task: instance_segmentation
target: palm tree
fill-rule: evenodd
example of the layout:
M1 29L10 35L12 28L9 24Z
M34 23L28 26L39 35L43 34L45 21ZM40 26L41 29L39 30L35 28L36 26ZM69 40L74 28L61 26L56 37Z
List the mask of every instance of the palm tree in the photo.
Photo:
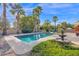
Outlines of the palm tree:
M57 16L53 16L53 21L55 25L55 33L56 31L56 22L58 21L58 17Z
M37 29L37 27L39 30L39 26L38 28L40 21L39 18L39 16L41 13L42 8L39 6L38 6L34 9L33 9L34 21L35 19L34 24L35 24L34 31L35 32L39 31Z
M2 29L2 35L6 35L7 33L7 28L6 23L7 25L6 13L7 4L6 3L2 3L2 9L3 7L2 14L2 19L1 17L2 21L1 25ZM0 3L0 5L1 5L1 4Z
M43 30L46 30L44 31L49 32L52 28L51 22L50 21L46 19L42 26Z
M13 16L14 14L16 16L17 26L17 34L20 33L20 26L19 25L20 15L25 15L25 13L22 7L18 4L14 4L14 7L13 5L11 10L10 10Z
M67 28L67 22L65 21L61 23L63 29L66 30Z
M2 5L3 9L3 13L2 16L3 14L2 19L2 24L3 30L2 28L3 32L2 34L5 35L7 34L6 23L6 3L3 3Z

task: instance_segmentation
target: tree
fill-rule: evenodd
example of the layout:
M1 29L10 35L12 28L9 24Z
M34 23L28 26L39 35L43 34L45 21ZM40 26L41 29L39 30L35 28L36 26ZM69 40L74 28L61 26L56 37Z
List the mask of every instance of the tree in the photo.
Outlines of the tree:
M55 27L55 32L57 28L56 27L56 22L58 21L58 17L57 16L53 16L53 20Z
M20 21L19 26L20 24L20 28L23 33L32 32L34 27L34 20L32 16L25 16L21 18Z
M57 27L57 32L60 33L62 29L62 25L60 24L58 24Z
M41 28L39 28L40 23L39 16L41 13L42 8L39 6L37 6L37 7L33 9L33 16L35 20L34 21L34 32L35 32L39 31L37 30Z
M57 25L57 28L58 32L61 32L62 28L66 31L66 30L68 27L67 28L68 25L66 21L63 22Z
M66 30L67 28L67 22L65 21L61 23L63 29Z
M13 5L11 10L10 10L13 16L14 15L15 15L17 22L17 34L20 33L20 28L19 23L20 15L25 15L25 13L23 9L20 5L21 4L14 4L14 7Z
M50 22L49 20L45 20L44 25L43 23L42 27L45 32L47 32L51 31L53 27Z
M10 25L9 21L6 21L6 28L9 29L10 29L11 26Z
M7 20L6 22L6 29L8 29L10 28L10 24ZM0 30L4 29L3 28L2 23L3 23L1 19L0 22ZM8 30L6 30L6 31L7 31Z
M6 24L7 24L6 12L7 10L5 9L9 6L8 5L12 6L12 4L10 4L2 3L2 9L3 7L2 12L2 31L3 31L2 35L6 35L7 33L7 28ZM0 5L1 5L1 4L0 3Z
M2 5L3 9L3 13L2 16L3 14L2 19L2 27L3 33L1 34L6 35L7 33L6 22L7 21L6 18L6 3L3 3Z
M73 28L75 26L72 24L68 23L67 26L69 28Z

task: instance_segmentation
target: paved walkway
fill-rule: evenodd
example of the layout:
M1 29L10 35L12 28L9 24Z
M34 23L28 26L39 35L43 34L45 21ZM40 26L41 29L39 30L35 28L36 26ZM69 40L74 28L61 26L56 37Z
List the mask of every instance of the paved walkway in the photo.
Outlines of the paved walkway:
M75 44L79 45L79 37L78 35L77 37L75 33L67 33L66 35L68 36L65 38Z

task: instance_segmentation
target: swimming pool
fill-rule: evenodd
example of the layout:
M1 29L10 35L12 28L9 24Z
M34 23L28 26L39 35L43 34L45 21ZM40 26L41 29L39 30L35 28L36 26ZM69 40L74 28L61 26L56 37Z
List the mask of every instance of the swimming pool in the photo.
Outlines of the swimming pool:
M24 42L31 42L39 39L42 38L52 35L51 33L37 33L39 34L34 34L26 35L16 36L17 38Z

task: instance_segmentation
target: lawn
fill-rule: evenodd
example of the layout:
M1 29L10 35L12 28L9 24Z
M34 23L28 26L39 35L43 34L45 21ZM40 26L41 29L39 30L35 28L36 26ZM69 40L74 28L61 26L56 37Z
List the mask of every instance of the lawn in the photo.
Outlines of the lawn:
M78 47L74 47L73 48L72 43L60 42L53 40L47 40L49 41L42 42L34 47L33 46L32 55L43 56L79 56L79 48Z

